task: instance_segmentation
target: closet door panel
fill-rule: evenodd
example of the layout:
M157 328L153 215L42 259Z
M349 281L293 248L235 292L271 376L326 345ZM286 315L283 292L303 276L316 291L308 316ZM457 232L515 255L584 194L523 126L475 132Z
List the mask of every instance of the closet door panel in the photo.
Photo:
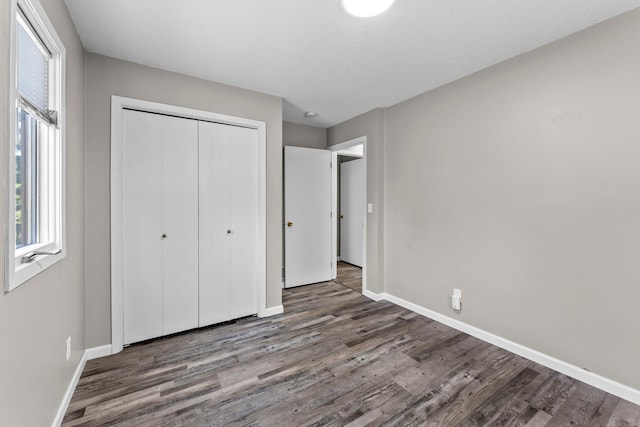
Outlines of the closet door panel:
M230 197L229 201L231 238L230 239L230 262L229 266L230 274L230 302L231 318L235 318L255 314L257 310L257 221L258 199L257 187L258 179L257 130L238 127L230 127L230 154L229 158L230 172Z
M128 344L162 335L162 305L161 224L162 199L161 194L161 116L133 111L125 110L123 121L123 270L123 289L124 343Z
M232 319L230 315L229 266L229 242L232 235L229 226L229 201L230 197L229 158L229 130L233 127L207 122L199 122L199 269L199 325L204 326Z
M198 121L166 116L162 116L162 233L157 236L163 247L162 261L163 281L163 334L165 335L198 327L198 137Z

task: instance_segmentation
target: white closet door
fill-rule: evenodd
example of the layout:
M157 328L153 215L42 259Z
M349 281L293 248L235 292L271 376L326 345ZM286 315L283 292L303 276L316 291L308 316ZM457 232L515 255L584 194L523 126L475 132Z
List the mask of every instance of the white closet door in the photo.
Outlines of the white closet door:
M229 249L229 203L230 195L229 186L230 182L229 169L229 132L232 127L208 122L199 122L199 248L199 287L200 291L199 304L199 325L204 326L232 319L230 315L229 262L230 258Z
M199 196L200 214L199 245L200 327L257 313L257 240L258 184L257 130L205 122L199 122Z
M230 310L231 318L237 318L257 313L257 253L258 171L257 130L238 127L232 127L229 131L230 195L229 203L230 215L230 258L229 262L230 280Z
M198 327L198 137L198 121L166 116L162 116L162 233L156 237L162 240L163 251L162 258L163 286L163 335L169 334ZM147 208L149 215L158 213Z
M133 111L125 110L123 116L123 256L124 282L123 286L124 336L124 345L162 335L162 293L161 212L162 208L161 187L161 151L159 145L161 138L161 116Z

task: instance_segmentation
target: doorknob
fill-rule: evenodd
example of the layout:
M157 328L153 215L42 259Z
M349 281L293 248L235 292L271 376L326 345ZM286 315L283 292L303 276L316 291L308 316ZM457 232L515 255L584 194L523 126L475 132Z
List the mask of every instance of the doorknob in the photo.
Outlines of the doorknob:
M232 230L229 229L225 232L227 232L227 234L232 234Z
M167 238L167 234L163 233L161 237L163 238L161 239L163 239Z
M340 216L340 219L344 219L344 215L342 213Z
M293 225L293 222L289 221L288 223L287 221L287 226L290 227L294 226Z

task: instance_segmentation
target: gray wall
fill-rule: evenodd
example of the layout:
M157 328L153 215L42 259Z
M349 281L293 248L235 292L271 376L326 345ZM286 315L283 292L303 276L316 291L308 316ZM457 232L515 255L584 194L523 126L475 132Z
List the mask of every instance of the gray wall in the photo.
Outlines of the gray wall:
M386 113L385 182L385 291L394 295L639 389L640 321L640 153L640 10L636 10L550 45L495 66L464 79L389 108ZM448 307L453 286L463 290L463 311L458 315Z
M66 166L67 257L8 294L0 294L0 424L4 426L45 426L51 424L85 348L84 333L84 188L84 104L83 91L84 79L83 62L84 52L63 0L40 0L67 50L66 70ZM10 2L2 0L0 8L0 109L1 148L0 173L4 182L1 195L4 207L7 196L6 168L7 140L8 75ZM72 336L72 358L66 362L66 339ZM0 222L6 224L6 209L0 209ZM5 242L5 226L0 228L0 241ZM0 262L0 275L4 277L4 262ZM5 248L3 243L0 250L3 261Z
M384 244L383 224L384 218L384 198L384 160L383 156L384 148L384 110L376 109L333 127L327 129L327 145L330 146L363 136L367 136L366 154L367 168L366 174L367 196L367 202L373 204L373 213L367 214L366 247L366 269L367 289L374 292L383 292L382 280L384 272L383 268L384 264L383 250Z
M94 54L87 53L85 62L86 78L86 173L87 251L86 268L87 348L111 343L110 292L110 214L109 193L110 171L110 105L112 95L117 95L264 121L267 127L267 307L281 305L282 189L282 102L281 98L186 76Z
M310 148L325 149L327 146L327 132L325 128L316 127L290 122L283 122L283 145L288 146L293 146Z

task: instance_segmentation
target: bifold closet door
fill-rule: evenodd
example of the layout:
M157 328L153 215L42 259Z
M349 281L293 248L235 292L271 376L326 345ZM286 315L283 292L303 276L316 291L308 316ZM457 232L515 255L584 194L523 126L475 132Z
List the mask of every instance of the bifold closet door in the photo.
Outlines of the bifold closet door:
M123 132L123 233L124 287L123 291L124 327L124 343L127 344L198 327L198 197L197 186L198 146L197 121L128 110L124 113Z
M198 121L162 115L162 228L160 236L166 236L161 239L162 248L163 294L163 336L198 327L198 259L197 255L198 245Z
M123 262L123 280L124 343L128 344L162 335L162 282L162 250L160 236L162 225L161 211L162 207L161 184L160 186L162 153L160 146L162 135L162 116L134 111L125 110L123 116Z
M199 129L199 291L199 303L200 327L257 313L257 243L258 187L257 130L206 122L199 122Z
M238 127L229 126L230 142L229 159L230 167L230 198L229 202L230 216L230 229L232 233L229 240L230 246L230 315L232 319L255 314L257 313L257 253L258 243L257 239L258 209L258 175L257 130Z

